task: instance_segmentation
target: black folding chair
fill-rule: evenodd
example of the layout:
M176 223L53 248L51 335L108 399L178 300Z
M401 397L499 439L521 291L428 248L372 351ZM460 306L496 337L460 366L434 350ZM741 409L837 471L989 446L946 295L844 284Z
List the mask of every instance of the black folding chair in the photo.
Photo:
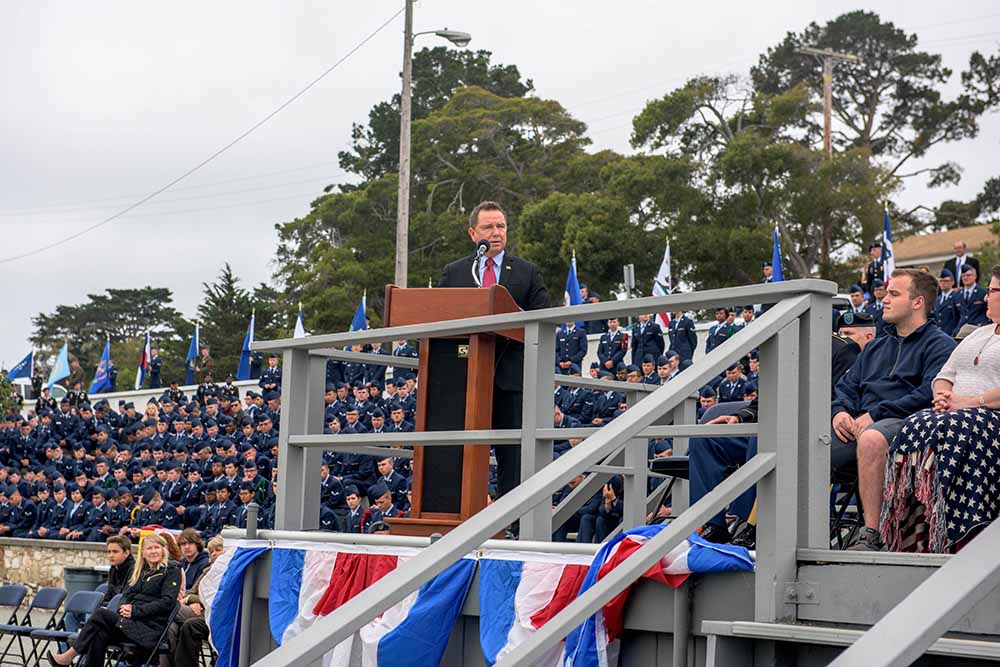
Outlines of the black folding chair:
M32 602L22 617L20 623L0 624L0 637L5 635L10 637L0 657L0 665L9 664L23 667L26 663L27 654L24 645L24 640L29 638L32 631L43 629L54 629L57 623L56 618L58 611L66 597L66 589L48 587L39 589ZM31 622L31 612L48 612L48 616L43 625L33 626ZM16 656L9 654L16 640L20 653Z
M199 667L214 667L216 663L218 655L214 648L209 641L203 641L201 647L201 651L199 657Z
M180 607L180 603L175 603L163 631L154 647L150 649L146 649L132 642L125 642L109 647L106 662L106 667L114 667L121 662L138 667L150 667L154 660L161 655L168 655L170 651L168 632L175 619ZM140 663L144 650L149 650L149 654Z
M832 549L843 550L851 546L864 524L863 510L860 497L858 493L858 483L856 479L850 482L835 483L831 491L830 536Z
M10 584L0 586L0 608L11 608L11 613L6 623L11 624L18 624L17 614L27 594L28 590L26 586L19 584Z
M78 635L78 631L66 631L66 618L72 614L79 614L86 620L99 607L103 597L102 592L76 591L67 601L61 617L54 629L36 629L29 634L29 638L32 642L32 648L31 659L25 664L36 664L48 649L51 643L55 642L72 643Z

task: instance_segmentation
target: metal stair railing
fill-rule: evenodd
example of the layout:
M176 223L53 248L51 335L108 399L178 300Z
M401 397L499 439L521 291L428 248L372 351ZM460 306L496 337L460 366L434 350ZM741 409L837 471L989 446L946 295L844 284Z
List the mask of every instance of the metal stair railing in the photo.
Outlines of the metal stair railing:
M520 433L523 483L408 561L407 568L391 573L256 664L266 667L289 664L317 665L323 654L514 520L520 519L524 539L546 539L551 530L550 496L572 478L593 468L634 439L651 430L685 437L714 427L652 426L735 359L760 346L762 383L760 455L714 494L708 494L678 527L664 531L662 541L683 539L682 530L705 521L716 506L760 481L756 620L794 618L794 606L782 604L779 583L794 577L795 547L822 547L826 531L825 481L817 494L810 483L828 476L829 452L817 451L829 429L829 384L817 391L809 375L829 371L830 301L836 286L824 281L809 280L564 308L256 344L258 350L284 349L286 375L282 398L287 414L283 416L279 464L278 528L298 530L317 524L318 514L318 464L319 447L332 445L325 436L315 436L322 428L322 393L325 359L310 359L309 351L337 345L416 337L457 335L525 325L524 423ZM554 356L554 325L569 319L594 319L614 313L635 314L743 302L778 303L747 329L723 344L668 384L660 387L625 413L552 463L551 437L565 437L565 429L550 429ZM567 616L593 612L595 599L607 590L603 587L566 608L559 623L565 625ZM440 432L428 438L516 438L518 431L482 433ZM636 579L644 571L633 556L609 586ZM631 502L644 506L646 494L633 495ZM800 332L806 341L806 354L799 355ZM803 410L799 410L801 376ZM807 517L795 515L803 507Z

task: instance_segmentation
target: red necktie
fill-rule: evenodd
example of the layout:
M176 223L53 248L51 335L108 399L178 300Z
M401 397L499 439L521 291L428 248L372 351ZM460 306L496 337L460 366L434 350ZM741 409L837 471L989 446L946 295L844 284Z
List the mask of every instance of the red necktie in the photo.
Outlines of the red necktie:
M495 272L493 268L494 266L494 258L487 256L485 262L485 268L482 280L482 288L488 288L497 284Z

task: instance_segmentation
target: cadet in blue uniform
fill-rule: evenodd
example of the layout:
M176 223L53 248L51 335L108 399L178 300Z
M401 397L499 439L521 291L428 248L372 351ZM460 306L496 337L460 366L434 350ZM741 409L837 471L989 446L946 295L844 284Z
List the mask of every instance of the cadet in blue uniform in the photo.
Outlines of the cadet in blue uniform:
M725 379L717 386L718 394L718 402L722 403L740 401L744 400L745 390L745 381L742 377L739 365L734 363L725 370Z
M706 341L706 353L710 352L727 340L735 333L736 328L732 321L732 310L728 307L719 307L715 311L716 324L712 325L709 330L708 337Z
M713 406L717 404L718 400L718 395L715 389L709 385L704 385L700 391L699 396L699 404L696 411L698 420L700 420L706 411Z
M564 327L557 331L556 338L556 361L559 368L568 369L573 364L580 366L587 352L588 344L586 332L576 327L575 322L568 322Z
M986 290L977 284L977 272L971 265L965 264L962 269L961 279L962 285L957 296L959 302L960 316L955 330L956 334L964 325L969 324L980 326L987 324L989 320L986 315Z
M349 511L346 520L346 532L351 533L360 533L364 532L364 511L361 505L361 499L357 486L350 485L345 487L345 498Z
M884 332L883 309L882 300L887 292L883 281L879 279L874 279L872 283L873 287L872 300L866 308L866 312L875 320L876 336L881 336Z
M628 345L628 336L618 328L619 324L618 318L610 318L608 322L608 331L601 335L598 350L598 357L602 370L613 371L623 361Z
M28 498L22 497L20 489L16 485L12 485L6 490L11 506L10 516L6 524L0 525L0 535L4 535L23 538L28 536L30 532L34 527L37 513L34 503Z
M262 372L258 383L260 387L264 392L271 391L281 392L282 373L278 363L278 358L276 353L271 353L268 357L267 362L268 366Z
M625 401L624 395L611 389L601 392L593 391L593 406L590 423L596 426L602 426L610 422L614 417L615 413ZM614 375L609 371L600 371L598 375L600 379L614 380Z
M647 354L642 360L641 370L642 374L642 378L641 382L644 384L661 385L661 380L656 369L656 358L651 354Z
M668 327L670 342L670 349L676 351L682 361L692 362L697 345L697 336L693 320L682 311L674 311Z
M939 279L940 292L935 302L933 313L933 321L948 335L954 336L957 332L957 326L960 319L960 313L958 293L954 289L954 276L950 270L946 268L941 271Z
M654 359L664 353L665 345L662 329L659 324L652 320L648 314L640 314L637 323L633 324L631 342L632 364L638 366L647 355L651 355Z
M392 495L392 503L397 507L403 507L406 503L407 479L394 470L393 459L389 456L378 461L377 468L379 476L378 483L384 485Z
M157 389L161 387L161 378L162 360L159 356L159 348L156 344L150 347L150 358L149 362L150 374L150 389Z

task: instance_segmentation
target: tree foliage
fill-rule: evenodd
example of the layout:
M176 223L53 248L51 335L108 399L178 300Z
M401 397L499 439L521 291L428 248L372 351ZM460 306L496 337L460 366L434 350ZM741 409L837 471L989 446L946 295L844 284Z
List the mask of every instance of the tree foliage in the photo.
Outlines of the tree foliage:
M457 89L468 86L477 86L503 97L523 97L533 90L532 80L523 80L516 66L490 64L491 51L456 50L443 47L423 48L414 55L412 69L412 119L417 120L425 118L445 105ZM352 149L339 153L341 168L362 175L367 182L398 171L401 96L397 93L391 100L377 103L370 111L367 125L354 124L351 131Z
M890 175L902 177L927 173L930 186L957 183L960 178L959 166L949 162L907 173L904 166L913 159L924 157L935 145L975 137L979 130L978 117L997 102L996 83L1000 65L974 52L969 69L961 75L964 91L953 99L946 99L941 90L950 79L953 71L943 65L940 55L920 50L917 34L908 33L872 12L857 10L842 15L821 26L814 22L798 33L789 32L779 44L768 49L751 72L756 91L766 95L778 95L803 84L816 102L822 97L822 64L819 59L800 53L801 47L814 47L859 56L858 62L837 61L832 97L833 143L840 150L862 149L884 162ZM800 119L797 124L812 144L820 141L822 119L814 113Z

